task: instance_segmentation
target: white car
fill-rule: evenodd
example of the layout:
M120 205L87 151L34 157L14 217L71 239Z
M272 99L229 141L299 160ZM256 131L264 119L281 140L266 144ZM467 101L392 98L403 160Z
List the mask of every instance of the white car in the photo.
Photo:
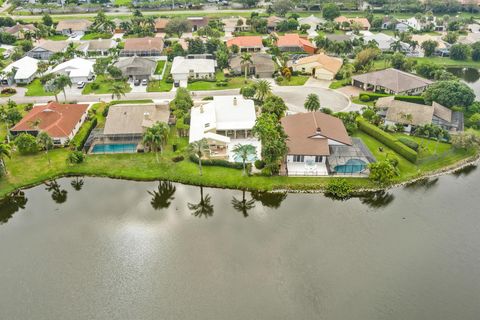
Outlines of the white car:
M77 83L77 88L80 89L84 88L86 84L84 81L81 81Z
M147 79L143 79L141 82L142 85L145 86L148 84L148 80Z

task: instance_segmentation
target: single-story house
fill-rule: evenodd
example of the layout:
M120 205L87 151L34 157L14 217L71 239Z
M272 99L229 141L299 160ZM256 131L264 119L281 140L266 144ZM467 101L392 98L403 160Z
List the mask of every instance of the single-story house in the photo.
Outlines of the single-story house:
M356 17L357 18L348 18L344 16L340 16L334 19L334 21L340 25L341 30L350 30L351 28L350 26L355 23L359 25L360 26L362 30L370 30L371 25L370 24L368 20L369 19ZM342 26L343 22L348 22L349 26L347 27Z
M420 77L416 75L392 68L381 70L353 76L352 79L352 85L360 88L363 90L367 90L384 92L389 94L406 95L418 95L425 91L427 87L431 85L433 81Z
M463 131L463 112L455 112L435 102L431 105L427 105L419 104L397 100L396 101L392 95L388 97L383 97L377 100L376 107L380 110L379 113L385 120L385 124L389 125L402 124L405 128L405 132L411 132L412 128L418 126L422 126L428 124L434 124L450 131Z
M184 57L178 56L173 59L171 70L171 73L175 84L184 87L186 87L189 78L198 79L215 79L215 73L216 61L212 59L199 58L191 59Z
M303 73L311 74L314 78L324 80L333 80L335 76L341 68L343 64L343 60L340 58L331 57L323 53L318 54L301 58L295 61L291 64L292 70Z
M321 112L310 112L308 113L300 113L286 116L281 119L281 123L287 136L287 155L281 169L281 174L292 175L328 175L330 171L329 164L329 157L332 153L331 147L336 146L352 146L352 140L349 136L342 121L338 118Z
M3 69L3 75L1 79L2 84L9 85L14 83L19 84L29 84L35 77L37 72L38 66L38 60L30 57L26 56L14 62L13 62Z
M49 72L50 73L60 75L67 75L71 79L72 83L76 83L82 81L86 83L90 77L94 74L93 67L95 63L94 61L81 58L74 58L58 65Z
M85 19L71 19L67 20L60 20L56 27L56 32L59 33L66 35L71 35L75 33L75 34L80 35L85 33L90 27L90 26L94 23L90 21Z
M203 27L207 26L208 24L208 18L206 17L188 17L187 20L190 24L192 28L191 31L194 32Z
M306 52L311 54L315 53L316 49L315 45L314 45L308 40L299 36L298 34L290 34L286 34L278 37L276 44L281 51L296 52Z
M270 31L276 31L277 29L278 24L285 20L285 18L275 16L271 16L267 18L267 30Z
M459 36L457 42L462 44L466 44L470 45L479 41L480 41L480 33L471 33L471 32L466 35Z
M171 20L163 18L159 18L155 20L155 32L158 33L165 33L166 31L166 27L168 23Z
M252 63L249 63L246 67L248 68L247 75L254 75L260 78L271 78L275 71L275 65L272 59L272 56L268 54L256 53L251 56ZM245 70L245 66L242 64L242 60L240 54L231 58L229 62L230 67L234 74L244 74Z
M350 34L326 34L325 37L329 40L333 42L339 42L348 41L352 41L354 37Z
M240 36L227 40L226 44L229 48L233 46L234 45L238 46L240 50L240 52L256 52L260 51L264 48L261 36Z
M395 26L395 30L399 31L401 33L406 32L410 30L410 28L408 24L404 22L398 22Z
M371 41L375 41L378 45L378 48L383 51L390 51L391 49L391 45L397 41L397 39L393 37L383 33L377 33L375 34L374 34L363 36L364 43L367 44ZM409 46L407 43L401 42L402 47L402 51L406 51L405 52L409 50Z
M223 27L225 32L228 33L247 31L251 29L251 25L247 24L247 19L243 17L229 17L231 18L226 18L222 19Z
M306 24L310 26L310 29L306 32L308 32L309 36L315 36L319 34L315 33L319 26L326 22L323 18L321 18L317 17L312 14L310 16L297 19L300 26Z
M25 34L31 32L29 33L33 33L38 29L32 24L20 24L18 23L15 25L4 29L4 33L5 32L14 36L18 39L21 40L25 38Z
M469 32L476 33L480 33L480 24L476 23L472 23L474 24L469 24L467 25L467 29Z
M87 54L97 56L108 56L110 53L110 49L114 48L117 46L117 42L111 39L96 39L94 40L86 41L86 50Z
M427 34L412 34L411 39L411 41L416 41L418 44L418 48L422 53L423 56L423 50L421 47L423 43L423 42L431 40L432 41L436 41L438 45L437 49L443 50L444 49L448 49L451 45L442 40L441 36L435 36Z
M44 60L49 60L52 55L56 53L63 52L67 49L69 42L65 41L58 41L48 40L33 48L33 49L26 53L27 56L37 59Z
M46 105L36 106L31 109L10 131L13 135L17 135L21 133L28 133L36 136L40 131L45 132L52 138L55 145L63 145L74 137L87 117L87 112L90 106L89 104L63 104L56 102L51 102ZM38 128L32 127L32 123L37 122L38 121Z
M143 57L134 56L132 57L120 58L118 62L115 63L115 66L119 68L122 72L123 76L133 80L138 79L149 79L156 69L157 61L152 59Z
M158 37L146 37L142 38L127 38L125 42L124 48L121 52L121 56L158 56L162 53L164 46L164 42L162 38Z
M216 158L226 159L232 162L241 162L235 155L232 150L238 144L250 144L256 147L257 157L253 157L247 160L252 162L259 157L261 145L259 141L252 135L252 129L255 124L256 116L255 106L253 100L243 98L240 94L235 96L215 96L213 100L202 104L191 109L191 115L189 137L190 143L204 139L208 140L210 151L209 157Z

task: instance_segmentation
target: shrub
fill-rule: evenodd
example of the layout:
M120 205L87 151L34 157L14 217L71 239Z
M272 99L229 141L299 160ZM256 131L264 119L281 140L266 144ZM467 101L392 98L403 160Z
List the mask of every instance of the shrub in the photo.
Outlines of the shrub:
M265 162L261 160L257 159L254 163L255 168L259 170L262 170L265 166Z
M78 151L74 151L70 152L67 158L67 161L72 164L78 164L83 162L85 158L85 156L83 153L83 152L76 150Z
M29 111L33 109L33 103L29 103L25 105L24 110L25 111Z
M425 105L426 103L422 96L402 96L398 95L393 98L396 100L408 102Z
M369 178L374 181L382 185L386 185L390 183L398 174L397 169L393 166L389 160L384 160L379 162L369 163L368 167L370 171Z
M275 81L276 79L276 82L282 82L283 81L283 77L281 76L277 76L279 77L276 77Z
M388 159L389 163L395 168L397 168L399 163L399 159L397 157L393 157L391 155Z
M184 160L184 156L176 156L172 158L172 161L176 163L176 162L180 162Z
M401 136L398 140L405 145L410 148L416 151L418 151L419 147L419 144L416 142L410 139L402 137Z
M202 159L201 161L202 165L207 166L219 166L229 168L239 169L243 169L243 165L242 163L230 162L225 160L217 159ZM196 155L192 154L189 157L190 161L191 161L196 164L198 164L198 158Z
M360 101L365 102L369 102L370 100L370 96L365 94L361 94L360 97Z
M390 96L387 94L380 93L368 92L361 92L359 96L368 96L369 100L367 101L375 101L382 97Z
M92 82L91 85L91 89L94 90L98 90L100 88L100 84L99 84L96 82Z
M386 132L362 119L358 119L357 121L359 129L369 135L381 142L405 158L410 162L415 163L417 159L418 155L416 151L405 145L401 143L398 139Z
M216 84L217 87L225 87L229 84L225 81L217 81Z
M94 118L90 121L88 121L84 123L78 132L72 140L71 143L75 148L77 150L82 150L90 134L97 124L97 120L98 119Z
M107 105L107 107L106 105L102 113L103 118L104 117L107 117L108 115L109 110L110 106L111 105Z
M1 90L1 94L8 95L16 94L17 93L16 89L8 87L6 88L5 88Z
M208 101L213 100L213 96L207 96L202 99L204 101Z
M26 133L22 133L16 137L14 142L18 150L21 154L32 154L37 152L38 150L38 144L36 138L32 135Z
M334 198L341 199L345 199L350 197L351 195L352 189L350 184L344 179L331 179L327 185L325 190L325 194Z

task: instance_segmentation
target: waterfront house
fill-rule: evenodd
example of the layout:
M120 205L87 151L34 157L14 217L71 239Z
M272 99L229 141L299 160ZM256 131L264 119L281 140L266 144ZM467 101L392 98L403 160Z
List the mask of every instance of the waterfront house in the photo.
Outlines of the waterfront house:
M12 135L17 135L23 133L28 133L36 136L40 132L46 132L52 138L55 145L63 145L74 137L87 117L87 112L90 106L89 104L63 104L56 102L51 102L47 104L33 107L10 131ZM39 125L32 125L37 122Z
M239 75L243 75L245 71L244 67L248 67L247 74L249 75L253 75L259 78L271 78L275 71L275 65L272 59L272 56L268 54L256 53L257 54L252 54L251 59L252 62L244 66L240 55L233 56L229 62L230 67L233 73Z
M312 54L316 52L316 47L308 40L299 36L298 34L290 34L286 34L278 37L276 44L280 51L293 52L304 52Z
M431 85L433 81L420 77L416 75L392 68L356 75L352 77L352 85L360 89L399 95L418 95L425 91L427 87Z
M115 63L115 66L119 68L122 72L122 75L130 80L134 80L138 79L141 80L145 79L149 79L156 69L157 61L149 58L134 56L130 57L120 58L118 62Z
M58 41L48 40L34 47L34 48L25 54L28 56L36 59L43 60L49 60L52 55L56 53L63 52L67 49L69 42L65 41Z
M309 74L318 79L327 80L333 80L335 76L341 68L343 64L343 60L340 58L331 57L323 53L318 54L301 58L293 62L291 65L293 71Z
M56 27L56 32L59 33L66 35L71 35L75 34L78 35L76 36L85 34L93 23L91 21L84 19L71 19L67 20L63 20L59 21Z
M19 84L29 84L35 77L37 72L38 66L38 60L30 57L26 56L10 64L3 69L3 74L0 79L3 85L10 85L14 83Z
M124 49L120 51L120 55L128 57L133 56L160 56L163 50L164 46L164 42L162 38L158 37L146 37L142 38L127 38L125 42Z
M188 82L188 78L195 79L206 79L215 80L215 73L216 61L212 59L204 58L185 57L177 56L173 60L171 72L175 85L178 86L186 87Z
M226 45L230 48L235 45L239 48L240 52L256 52L260 51L264 48L261 36L240 36L227 40Z
M62 63L53 68L49 73L57 75L67 75L71 79L72 83L76 83L81 81L86 82L92 77L94 73L93 69L94 61L81 58L75 58L70 60L69 60Z
M200 105L196 106L191 109L191 115L189 137L190 143L204 139L208 141L210 152L208 157L215 158L226 159L233 162L242 160L237 159L232 151L237 144L250 144L256 147L257 157L248 160L252 162L260 156L261 146L259 141L252 135L252 129L255 124L256 116L255 106L253 100L243 98L240 94L233 96L215 96L213 100L208 102L202 101Z

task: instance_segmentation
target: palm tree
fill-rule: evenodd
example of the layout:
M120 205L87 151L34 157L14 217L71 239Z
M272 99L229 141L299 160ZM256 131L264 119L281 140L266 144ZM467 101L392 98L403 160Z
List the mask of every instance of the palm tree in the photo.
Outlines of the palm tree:
M11 147L9 144L1 143L0 144L0 163L5 174L7 174L7 170L6 165L4 159L6 157L10 158L11 156Z
M59 88L57 84L56 79L52 79L48 81L47 81L44 86L45 91L53 94L55 97L56 102L58 102L58 96Z
M304 104L305 109L311 112L318 111L320 108L320 103L319 98L317 94L312 93L308 95Z
M123 84L116 82L114 82L110 89L112 93L111 97L112 99L113 100L116 96L117 100L120 100L122 96L125 96L125 87Z
M240 65L244 68L245 76L245 81L247 81L248 71L248 67L252 62L251 58L251 54L247 53L243 53L240 58L241 60Z
M84 180L78 177L75 178L75 179L71 181L71 186L75 189L73 190L79 191L81 190L84 184Z
M245 197L245 190L242 190L242 200L237 199L234 195L231 202L234 209L239 212L242 212L244 217L248 217L248 211L254 208L255 206L255 200L251 199L247 201Z
M149 194L152 195L151 206L156 210L167 208L170 206L171 202L174 198L173 196L176 191L176 187L172 183L168 181L160 181L159 184L158 189L153 191L148 191Z
M143 141L144 145L148 147L152 151L156 152L156 159L159 163L158 153L161 153L164 145L167 143L168 139L169 132L169 128L167 124L163 122L158 122L146 130L143 136Z
M54 81L55 85L58 90L62 90L64 95L65 101L67 100L66 96L65 87L70 87L72 86L72 82L69 76L65 75L59 75Z
M188 148L190 153L194 154L198 157L199 173L201 177L202 175L202 167L201 160L204 155L208 152L209 152L209 147L207 139L204 139L206 138L190 143Z
M246 162L251 155L256 155L256 147L250 144L246 144L242 145L241 144L237 144L232 151L234 152L235 156L241 159L243 164L243 175L247 175L246 168Z
M255 98L260 101L263 102L265 98L271 94L272 92L272 90L270 82L266 80L260 80L256 82L255 87L256 89Z
M200 190L200 196L201 194L200 202L196 204L190 203L187 204L188 209L193 211L192 214L196 217L200 217L205 216L203 217L207 218L213 215L214 211L213 203L212 205L211 202L211 197L207 194L204 198L203 192L203 188L201 185Z
M399 51L397 52L401 52L403 49L402 42L399 40L395 41L390 44L390 49L394 52Z
M53 142L52 138L45 132L43 131L38 134L36 139L38 144L40 148L45 150L47 158L49 164L50 166L51 162L49 156L49 148L50 150L53 146Z

